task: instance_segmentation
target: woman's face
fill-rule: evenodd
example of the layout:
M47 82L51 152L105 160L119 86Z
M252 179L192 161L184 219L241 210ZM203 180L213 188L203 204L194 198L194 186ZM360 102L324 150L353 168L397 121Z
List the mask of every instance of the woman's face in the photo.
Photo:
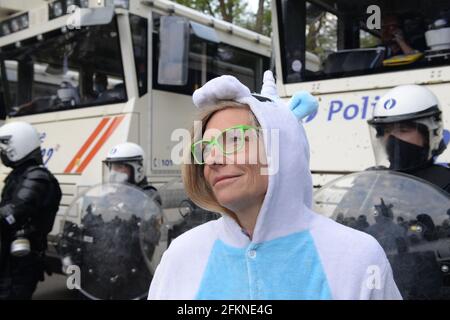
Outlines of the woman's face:
M268 185L268 179L267 175L261 174L262 163L266 163L266 156L264 150L262 133L258 139L258 132L252 129L246 132L245 141L242 148L238 151L231 153L224 154L216 145L212 147L211 151L208 156L204 159L205 162L203 171L206 181L211 188L218 202L224 207L234 212L238 212L256 204L262 204ZM251 114L248 109L231 107L217 111L210 119L207 124L203 136L203 140L211 140L224 130L235 126L242 125L255 126L251 119Z

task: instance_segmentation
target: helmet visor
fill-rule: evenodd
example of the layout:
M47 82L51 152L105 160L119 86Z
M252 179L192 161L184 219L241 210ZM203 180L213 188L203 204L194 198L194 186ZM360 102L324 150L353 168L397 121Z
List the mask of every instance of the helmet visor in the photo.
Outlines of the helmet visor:
M372 146L374 151L375 161L377 166L382 166L394 170L409 170L417 168L423 165L428 161L429 155L428 129L422 124L411 121L403 122L384 124L373 124L369 126Z
M130 183L132 179L132 169L130 165L118 162L103 161L102 172L102 183Z

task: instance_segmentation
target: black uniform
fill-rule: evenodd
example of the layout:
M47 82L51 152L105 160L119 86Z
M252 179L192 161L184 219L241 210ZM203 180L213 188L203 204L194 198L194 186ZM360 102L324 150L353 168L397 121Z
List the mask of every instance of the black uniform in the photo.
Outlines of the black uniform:
M446 192L450 195L450 168L446 167L442 165L438 165L430 162L418 168L407 170L398 170L388 169L413 176L424 180L432 184ZM378 166L374 166L365 170L386 170L386 167Z
M411 171L405 173L409 174L427 181L435 185L450 194L450 169L441 165L431 164L431 165L418 169Z
M4 188L1 195L0 210L0 231L1 241L0 264L0 299L30 299L36 287L38 281L44 279L44 256L47 245L47 235L52 229L55 217L58 209L62 194L57 180L42 164L39 148L33 155L15 167L5 180ZM25 236L30 242L31 251L27 256L17 257L11 255L10 248L18 230L25 230Z
M138 187L142 189L146 194L152 198L160 205L162 205L162 201L161 197L158 192L157 189L150 184L148 182L146 178L144 178L140 183L136 185Z

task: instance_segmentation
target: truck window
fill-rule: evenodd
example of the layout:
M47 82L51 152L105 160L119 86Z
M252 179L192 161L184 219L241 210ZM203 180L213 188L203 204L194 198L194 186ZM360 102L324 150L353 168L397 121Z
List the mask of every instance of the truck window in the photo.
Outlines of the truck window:
M1 58L5 63L7 80L10 96L9 116L19 116L91 106L122 102L127 100L117 28L115 19L111 24L107 25L87 27L77 30L58 29L42 35L42 37L34 37L26 40L19 44L13 43L2 48Z
M450 25L450 3L434 1L432 6L429 1L416 0L414 5L404 6L404 2L398 0L392 1L373 1L380 9L380 26L375 26L368 23L371 13L367 13L368 4L357 0L341 1L334 0L326 1L313 0L307 1L277 0L278 15L283 73L285 83L291 83L390 72L432 67L450 64L450 41L439 40L447 32ZM311 61L311 54L316 57L316 68L308 68L308 61Z

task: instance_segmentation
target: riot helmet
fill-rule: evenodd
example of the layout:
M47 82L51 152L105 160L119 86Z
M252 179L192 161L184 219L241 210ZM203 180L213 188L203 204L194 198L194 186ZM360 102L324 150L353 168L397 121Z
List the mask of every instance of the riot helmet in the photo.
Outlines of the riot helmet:
M375 106L372 119L368 120L371 136L371 140L377 166L383 166L393 170L402 171L409 171L424 167L445 150L445 145L443 141L443 121L438 99L430 90L423 86L415 85L402 85L389 90L378 102Z
M13 168L30 159L34 159L37 163L42 163L42 157L40 147L40 137L36 129L28 123L24 122L11 122L0 127L0 154L1 160L5 166Z
M103 162L104 166L104 182L120 182L125 183L138 184L144 180L145 176L144 165L143 165L145 156L142 148L138 144L127 142L118 145L112 148Z

